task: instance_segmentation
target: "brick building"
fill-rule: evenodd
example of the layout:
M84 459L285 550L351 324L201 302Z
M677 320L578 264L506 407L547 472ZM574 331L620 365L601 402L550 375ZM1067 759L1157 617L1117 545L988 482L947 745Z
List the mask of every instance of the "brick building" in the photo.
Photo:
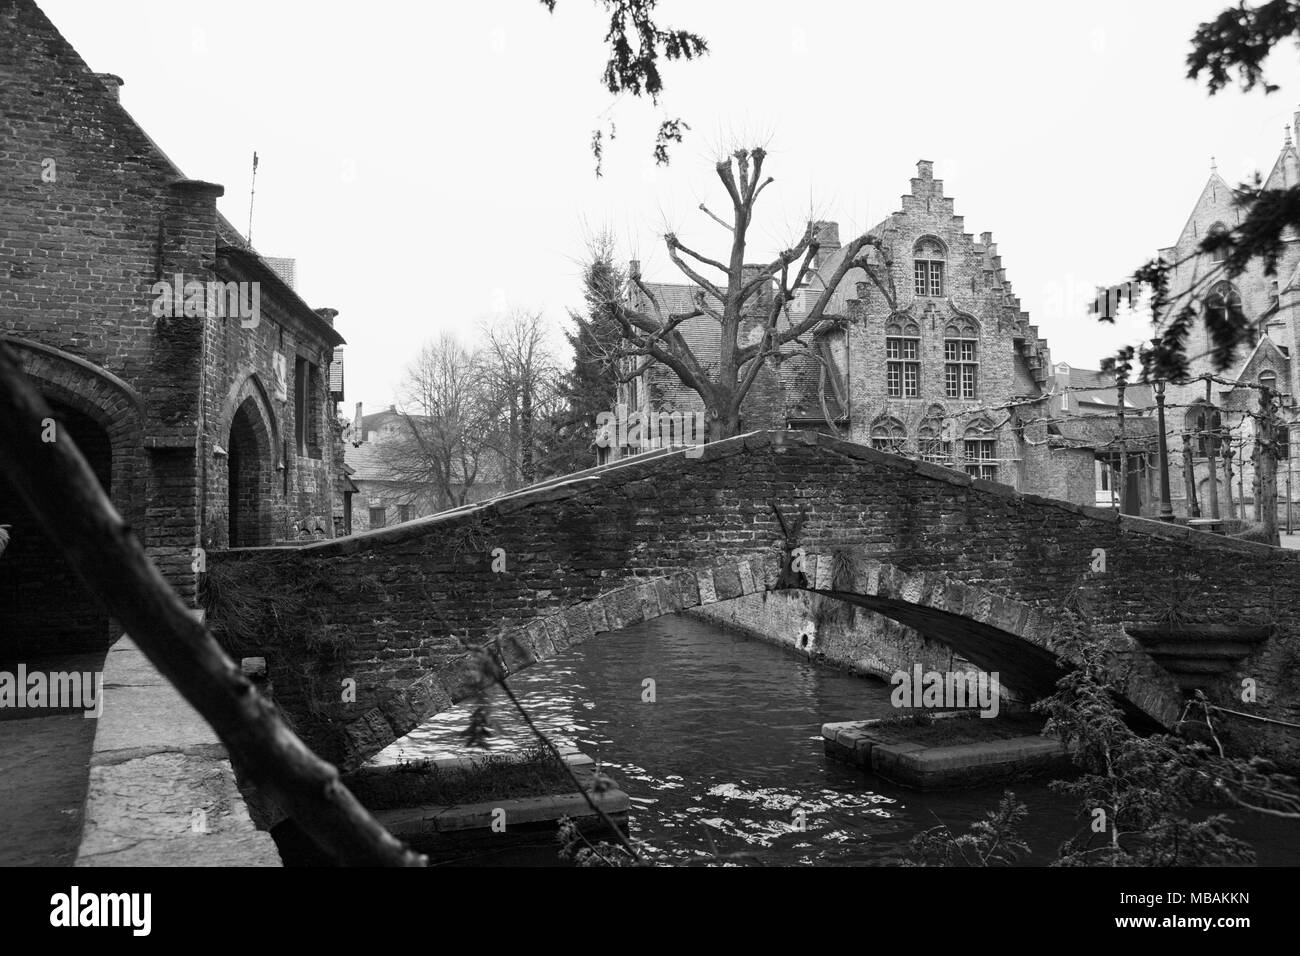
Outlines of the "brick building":
M0 75L4 148L0 155L0 334L51 406L63 433L73 437L120 511L178 592L192 603L198 580L196 549L259 546L334 534L341 461L334 403L342 398L334 309L312 309L215 209L224 187L185 177L119 103L120 78L93 72L31 0L0 2ZM12 492L0 483L0 522L13 524L11 544L0 563L0 656L105 646L112 628Z
M1176 310L1194 299L1199 312L1239 308L1260 333L1256 347L1239 350L1229 368L1216 375L1235 384L1197 382L1168 386L1166 394L1171 497L1176 514L1190 514L1189 490L1194 493L1202 515L1211 515L1210 462L1213 451L1218 515L1256 519L1253 456L1258 421L1250 414L1258 411L1259 385L1267 384L1283 395L1281 458L1278 469L1278 499L1284 503L1290 462L1289 451L1297 432L1298 371L1291 355L1297 344L1296 310L1300 305L1300 236L1285 237L1275 276L1266 274L1263 263L1256 261L1240 276L1229 279L1223 272L1221 255L1201 254L1197 246L1208 234L1240 225L1252 198L1229 185L1214 167L1175 243L1158 253L1171 267L1170 300ZM1300 159L1289 128L1278 156L1262 187L1267 190L1292 188L1300 184ZM1213 372L1208 334L1204 322L1195 322L1186 344L1191 376ZM1191 480L1186 476L1184 441L1192 454ZM1294 117L1294 133L1300 138L1300 115Z
M343 497L347 533L372 530L426 516L457 506L465 485L463 474L451 482L451 497L427 474L433 464L418 447L413 447L405 415L391 405L382 411L363 416L361 403L357 403L354 420L343 443L349 488ZM502 493L507 488L501 477L504 469L499 455L487 448L474 455L467 454L452 466L473 471L473 479L464 503L478 502ZM428 420L413 416L423 426Z

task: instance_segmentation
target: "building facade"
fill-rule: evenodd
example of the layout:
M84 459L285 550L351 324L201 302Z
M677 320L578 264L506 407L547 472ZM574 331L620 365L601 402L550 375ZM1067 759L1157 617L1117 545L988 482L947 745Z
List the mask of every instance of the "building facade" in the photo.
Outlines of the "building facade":
M0 335L94 469L113 503L144 543L146 551L185 600L193 604L206 550L266 545L334 535L339 458L336 402L342 398L334 309L312 309L216 210L222 186L187 178L125 111L119 99L120 77L93 72L33 2L20 0L0 5L0 50L5 147L0 152L0 249L8 279L0 290ZM0 655L104 647L113 629L12 490L0 484L0 522L13 525L10 545L0 564Z
M1166 387L1166 429L1170 460L1172 504L1177 514L1260 520L1253 458L1259 422L1259 386L1266 385L1283 396L1276 446L1280 453L1276 507L1284 508L1292 466L1290 452L1297 433L1297 370L1293 358L1297 332L1296 310L1300 307L1300 235L1285 236L1274 275L1260 261L1252 262L1244 273L1232 278L1225 273L1223 255L1201 253L1198 246L1209 234L1236 229L1246 214L1253 197L1229 185L1214 167L1175 243L1158 251L1161 259L1170 266L1171 312L1191 303L1199 315L1186 341L1191 382ZM1204 320L1209 312L1239 311L1257 331L1257 345L1236 352L1226 369L1216 370L1212 358L1213 346ZM1289 128L1278 156L1262 186L1266 191L1300 186L1300 158ZM1300 138L1300 115L1296 114L1292 128ZM1205 374L1213 374L1218 380L1196 379Z

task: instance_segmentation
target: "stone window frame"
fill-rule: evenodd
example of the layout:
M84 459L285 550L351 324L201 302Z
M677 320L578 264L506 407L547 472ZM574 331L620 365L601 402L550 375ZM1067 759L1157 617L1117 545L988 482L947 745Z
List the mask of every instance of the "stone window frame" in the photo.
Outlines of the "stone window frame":
M1203 315L1208 322L1208 316L1211 310L1219 310L1225 313L1218 321L1223 322L1229 321L1229 314L1233 312L1240 314L1242 310L1242 299L1239 291L1233 283L1225 279L1213 284L1207 292L1202 305Z
M905 452L907 435L906 428L901 421L891 416L884 416L876 420L872 425L870 435L871 446L876 450L891 454L901 455Z
M925 461L951 467L953 462L952 443L945 435L944 422L947 417L943 406L935 404L928 408L918 428L917 442L919 457Z
M977 399L979 392L979 332L975 322L967 318L948 322L944 332L944 396L949 399L968 400Z
M1207 238L1217 234L1226 234L1231 230L1221 221L1216 221L1206 231ZM1227 250L1220 248L1211 253L1211 261L1216 264L1221 264L1227 261Z
M917 297L940 298L945 295L946 281L946 263L948 256L946 244L936 236L926 235L919 238L913 245L914 291Z
M893 319L885 326L886 392L891 398L920 398L920 361L921 331L918 323L909 318L905 321Z
M973 423L966 428L963 434L963 465L965 472L975 478L997 481L998 464L997 451L998 438L990 423L981 421Z
M1202 398L1194 401L1185 414L1184 423L1186 431L1191 437L1194 458L1202 460L1207 459L1211 440L1215 441L1215 454L1219 454L1216 435L1223 429L1221 412ZM1212 416L1207 419L1206 411L1212 412Z

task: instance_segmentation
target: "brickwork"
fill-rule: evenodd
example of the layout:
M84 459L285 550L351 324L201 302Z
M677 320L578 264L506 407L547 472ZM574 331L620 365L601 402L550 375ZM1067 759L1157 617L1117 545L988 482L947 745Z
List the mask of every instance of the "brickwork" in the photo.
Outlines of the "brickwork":
M246 536L263 544L287 537L294 518L320 514L332 532L334 485L333 408L324 371L341 340L327 317L315 313L290 290L216 211L221 186L185 178L118 103L119 79L93 73L31 0L0 2L0 210L0 268L8 274L0 290L0 337L17 350L25 370L56 410L66 409L69 432L87 431L76 413L95 423L107 436L110 496L174 587L190 602L196 594L195 547L223 548L229 537L228 455L236 411L252 396L259 429L255 463L245 453L242 464L256 472L258 525ZM179 274L185 280L259 283L259 321L182 309L160 310L156 283L171 284ZM79 641L54 618L42 629L20 613L18 583L2 567L19 561L27 544L17 543L0 562L0 654L14 653L36 641ZM307 361L310 448L301 455L282 442L296 435L295 358ZM24 539L39 533L12 496L0 496L0 521L22 527ZM283 396L277 393L276 352L287 357ZM54 589L77 605L75 583Z
M1235 680L1251 675L1262 689L1258 713L1294 719L1295 685L1285 677L1296 656L1300 611L1288 600L1300 578L1300 554L1018 493L1000 485L807 432L767 432L712 444L695 460L678 453L643 456L456 512L288 552L235 552L215 558L235 581L314 581L307 599L320 615L304 645L263 645L280 701L311 726L314 742L347 764L465 694L460 637L483 641L507 629L502 646L514 668L576 641L660 614L776 588L782 536L769 502L808 513L799 541L809 552L808 586L874 610L949 646L979 667L1002 672L1009 687L1031 695L1050 688L1059 674L1048 643L1064 622L1066 602L1081 609L1097 637L1121 649L1115 682L1135 710L1161 723L1176 720L1182 700L1174 684L1125 632L1126 626L1166 621L1173 605L1187 622L1276 627L1275 636L1229 673L1205 683L1212 698L1235 701ZM834 580L833 557L849 551L857 568L851 584ZM356 702L339 702L340 680L356 680ZM1108 553L1105 573L1091 572L1097 547ZM506 555L505 571L491 570L496 547ZM260 635L240 633L238 640L259 643Z

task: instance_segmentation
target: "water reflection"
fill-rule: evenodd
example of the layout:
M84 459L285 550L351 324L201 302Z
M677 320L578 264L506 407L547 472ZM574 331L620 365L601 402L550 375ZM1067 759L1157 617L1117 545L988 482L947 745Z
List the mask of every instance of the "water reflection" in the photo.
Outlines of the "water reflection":
M775 646L745 638L689 617L673 615L603 636L517 674L510 683L538 725L558 743L568 743L596 759L630 797L632 835L653 847L662 861L680 864L721 860L741 865L880 864L901 860L912 835L941 821L958 832L996 806L1002 788L928 794L907 791L824 757L820 733L821 723L892 715L888 685L814 665ZM1031 809L1022 833L1035 852L1029 863L1046 864L1077 825L1070 805L1042 784L1020 784L1013 789ZM375 762L469 753L458 736L468 721L469 707L461 706L434 718L378 755ZM1261 863L1300 863L1295 826L1277 840L1278 825L1257 821L1240 832L1261 847ZM498 732L490 745L498 751L530 745L534 739L498 690L491 697ZM555 862L553 848L527 859L542 865ZM646 702L647 679L653 680L654 702Z

